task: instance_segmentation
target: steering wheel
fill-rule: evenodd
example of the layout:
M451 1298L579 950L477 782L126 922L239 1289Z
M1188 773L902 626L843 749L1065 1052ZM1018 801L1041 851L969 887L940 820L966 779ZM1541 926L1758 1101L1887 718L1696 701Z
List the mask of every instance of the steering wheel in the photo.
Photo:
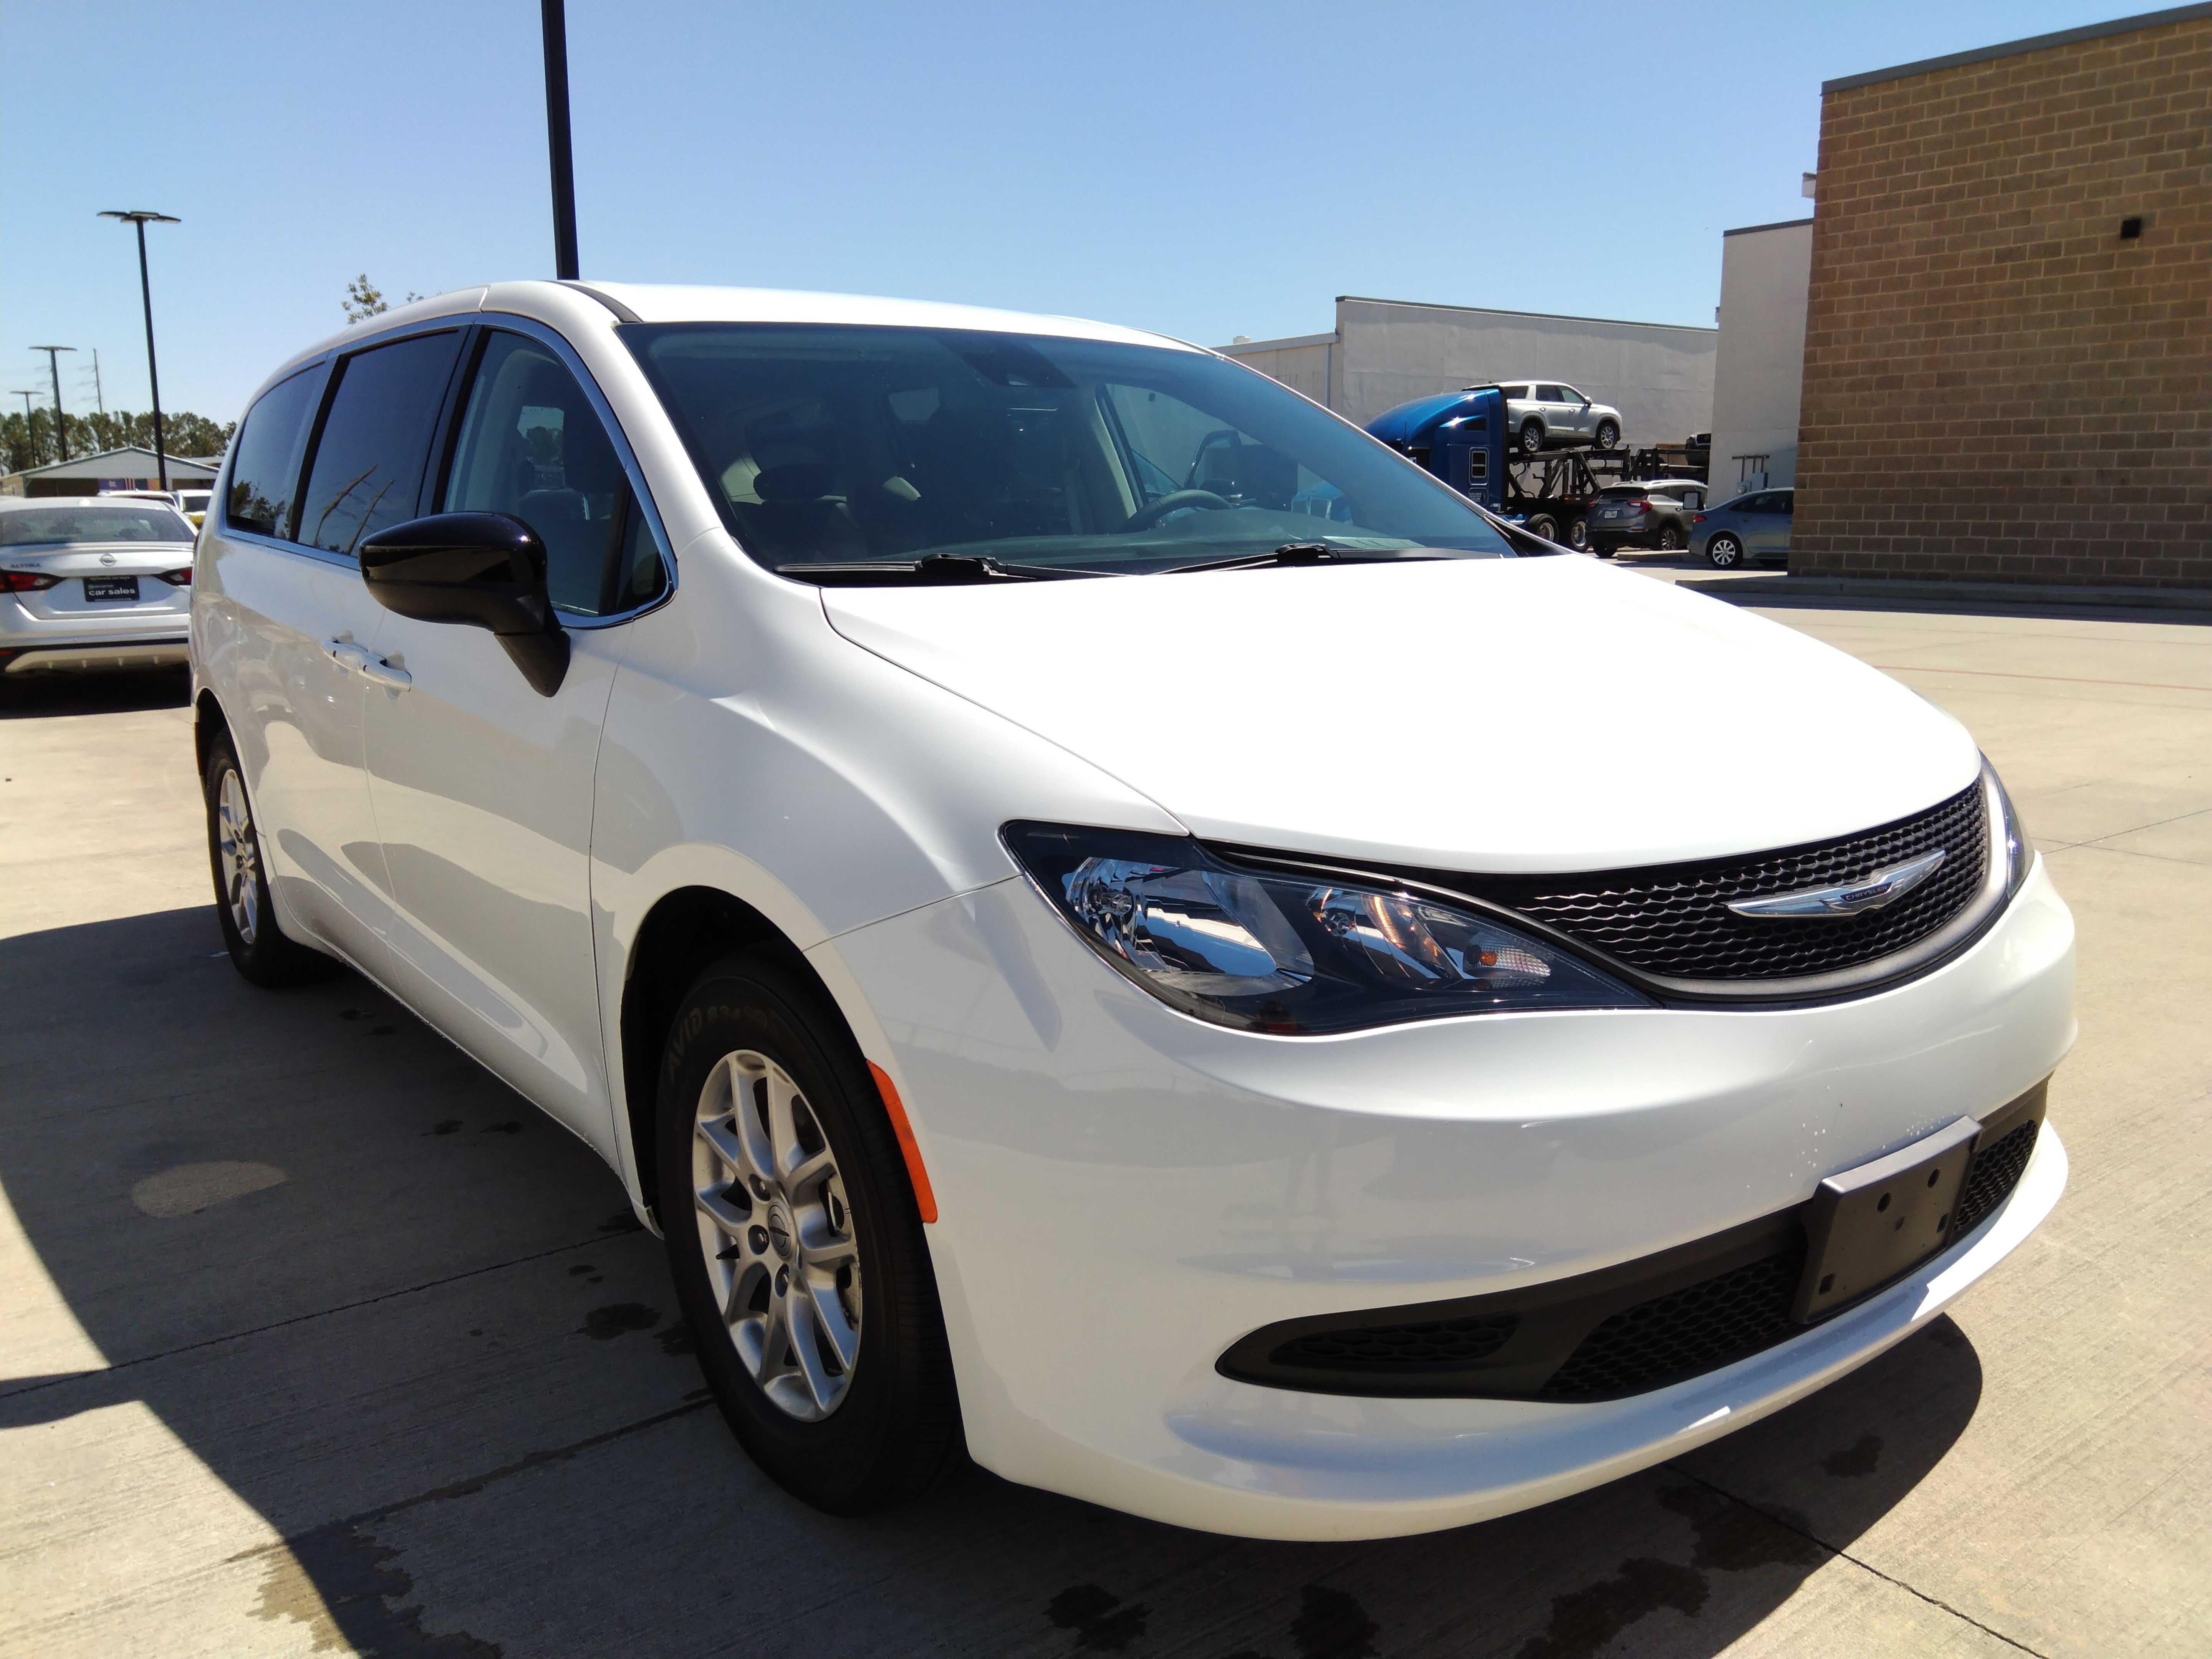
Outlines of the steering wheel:
M1200 489L1187 489L1175 491L1140 508L1130 516L1124 526L1125 532L1152 528L1165 516L1183 509L1224 510L1231 508L1232 503L1217 494Z

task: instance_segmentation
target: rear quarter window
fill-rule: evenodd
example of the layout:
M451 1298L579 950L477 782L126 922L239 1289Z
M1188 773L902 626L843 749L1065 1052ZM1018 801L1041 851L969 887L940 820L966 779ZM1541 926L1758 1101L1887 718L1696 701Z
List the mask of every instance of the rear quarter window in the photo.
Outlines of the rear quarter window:
M268 390L251 408L240 431L226 494L225 520L231 527L274 537L289 538L301 458L321 378L319 367L300 372Z

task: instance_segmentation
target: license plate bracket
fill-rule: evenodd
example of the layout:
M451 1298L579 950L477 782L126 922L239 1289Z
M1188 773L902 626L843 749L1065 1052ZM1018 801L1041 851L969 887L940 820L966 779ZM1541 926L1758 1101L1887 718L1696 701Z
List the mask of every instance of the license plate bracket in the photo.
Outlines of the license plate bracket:
M1803 1213L1808 1238L1807 1266L1792 1313L1800 1323L1814 1322L1881 1287L1945 1247L1982 1124L1963 1116L1908 1146L1824 1180Z
M85 598L89 602L137 601L139 597L139 579L134 576L90 576L83 578Z

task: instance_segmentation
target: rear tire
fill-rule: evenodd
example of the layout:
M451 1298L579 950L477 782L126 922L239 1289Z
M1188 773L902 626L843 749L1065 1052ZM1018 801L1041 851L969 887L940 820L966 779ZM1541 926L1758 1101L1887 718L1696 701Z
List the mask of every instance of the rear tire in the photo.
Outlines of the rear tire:
M1588 551L1589 541L1586 520L1577 517L1569 521L1566 532L1567 544L1580 551Z
M1556 544L1559 540L1559 530L1555 520L1547 514L1540 514L1526 520L1524 527L1529 533Z
M1743 562L1743 550L1741 544L1734 535L1721 532L1710 538L1705 547L1705 557L1708 563L1717 569L1730 569L1739 567Z
M250 982L267 989L313 982L334 974L340 966L335 960L284 935L278 926L268 884L263 848L232 738L224 731L213 738L203 780L211 870L218 919L233 965Z
M1523 454L1532 455L1540 453L1544 447L1545 436L1543 426L1540 421L1530 419L1523 422L1519 432L1519 447Z
M933 1270L907 1169L867 1065L834 1008L803 978L765 954L736 953L706 970L679 1007L663 1051L655 1125L659 1211L678 1297L710 1391L742 1447L769 1478L809 1504L834 1515L857 1516L920 1493L956 1461L961 1443L959 1412Z

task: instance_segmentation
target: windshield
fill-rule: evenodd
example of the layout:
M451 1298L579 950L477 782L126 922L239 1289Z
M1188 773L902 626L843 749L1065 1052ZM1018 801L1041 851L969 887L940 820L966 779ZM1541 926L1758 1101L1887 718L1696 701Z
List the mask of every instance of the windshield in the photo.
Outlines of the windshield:
M15 546L125 542L154 543L190 543L194 531L174 510L156 505L100 504L96 506L24 508L0 514L0 545Z
M809 565L905 566L933 553L1086 574L1139 574L1314 543L1362 556L1514 556L1467 499L1286 388L1252 371L1202 353L1127 344L964 331L823 325L690 324L625 327L622 333L650 376L739 544L759 562L805 579Z

